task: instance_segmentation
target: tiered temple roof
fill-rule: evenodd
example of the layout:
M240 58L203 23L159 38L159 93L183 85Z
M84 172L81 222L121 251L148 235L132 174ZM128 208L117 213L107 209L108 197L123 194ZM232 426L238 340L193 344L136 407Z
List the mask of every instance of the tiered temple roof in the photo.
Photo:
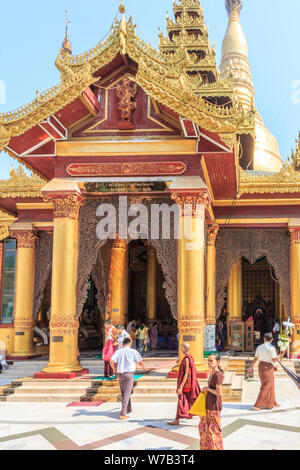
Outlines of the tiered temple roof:
M227 97L226 101L233 96L233 88L229 76L221 78L216 63L216 54L214 46L210 45L208 29L205 23L203 9L199 0L179 0L179 3L174 2L173 7L175 21L169 18L167 13L167 29L168 35L166 38L161 31L159 34L160 44L160 50L164 55L178 57L182 58L179 65L181 69L182 77L189 87L193 89L196 94L208 98Z

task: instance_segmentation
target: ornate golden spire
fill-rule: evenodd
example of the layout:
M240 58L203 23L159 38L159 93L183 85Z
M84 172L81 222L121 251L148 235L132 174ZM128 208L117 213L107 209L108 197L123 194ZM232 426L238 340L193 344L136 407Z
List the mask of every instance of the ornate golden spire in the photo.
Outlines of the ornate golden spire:
M293 149L292 152L291 156L294 166L294 167L296 170L300 170L300 131L296 140L296 148L295 152Z
M68 37L68 24L69 24L72 22L68 20L68 12L69 11L65 10L65 24L66 28L65 33L65 37L64 41L62 45L62 51L69 53L71 56L72 52L72 49L71 44Z
M244 149L245 160L251 163L252 169L260 171L279 171L282 166L282 160L276 138L271 134L265 125L256 107L254 98L255 94L248 56L248 43L243 30L240 19L240 15L242 7L242 0L225 0L225 4L229 17L227 30L222 45L222 58L220 67L222 76L226 76L229 72L231 74L235 95L243 105L245 111L255 110L255 133L254 152Z

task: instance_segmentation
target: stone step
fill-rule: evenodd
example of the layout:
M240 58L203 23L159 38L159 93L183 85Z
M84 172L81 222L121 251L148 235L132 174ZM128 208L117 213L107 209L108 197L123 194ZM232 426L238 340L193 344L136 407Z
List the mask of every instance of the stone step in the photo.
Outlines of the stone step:
M36 387L53 387L51 386L59 387L57 386L61 387L70 386L68 387L78 386L84 388L89 388L95 386L96 388L95 382L91 381L71 381L73 380L66 381L56 380L58 381L52 380L42 380L36 379L32 380L32 379L27 380L28 379L22 381L22 386L35 388ZM18 379L17 381L11 383L12 387L15 383L19 383Z
M75 394L55 394L51 395L41 394L35 394L30 395L26 394L13 395L7 396L5 401L10 402L54 402L56 403L61 402L65 403L76 402L80 402L81 395Z
M232 382L231 386L231 390L233 391L240 390L242 391L243 388L244 376L241 376L235 375Z
M42 395L57 395L62 394L66 395L71 394L82 395L86 395L87 391L87 388L79 387L33 387L35 388L27 387L23 387L22 385L22 387L14 389L14 394L17 395L37 395L35 394Z

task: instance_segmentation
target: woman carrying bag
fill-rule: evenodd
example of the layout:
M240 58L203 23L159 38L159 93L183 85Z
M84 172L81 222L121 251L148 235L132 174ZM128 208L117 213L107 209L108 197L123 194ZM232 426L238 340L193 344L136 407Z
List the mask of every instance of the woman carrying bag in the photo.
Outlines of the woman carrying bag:
M206 416L201 416L199 427L200 439L200 450L223 450L223 441L221 423L222 399L223 372L220 368L220 357L213 353L208 359L208 364L210 371L210 376L208 382L208 386L203 389L206 395Z

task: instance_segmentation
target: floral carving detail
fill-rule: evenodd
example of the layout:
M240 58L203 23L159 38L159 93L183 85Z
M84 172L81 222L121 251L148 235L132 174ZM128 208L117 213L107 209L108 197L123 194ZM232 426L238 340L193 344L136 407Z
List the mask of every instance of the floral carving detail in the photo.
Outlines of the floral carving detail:
M20 331L22 332L29 331L33 331L34 329L34 321L31 319L25 319L19 318L14 321L14 328L16 332Z
M29 248L34 249L37 238L37 236L34 232L30 231L13 230L9 232L11 236L17 240L17 244L18 248Z
M192 334L203 334L204 330L205 322L202 320L195 320L189 319L191 320L185 320L179 319L178 322L178 327L179 333L183 335ZM190 318L193 318L192 314ZM198 317L199 318L200 317L200 313ZM189 318L187 314L186 316L188 318Z
M295 245L300 244L300 228L296 228L292 227L290 229L289 227L290 238L290 242L291 246Z
M79 321L75 320L73 316L63 316L55 315L55 317L50 319L50 328L51 336L77 335L78 333L79 325Z
M132 114L136 109L136 103L137 102L133 101L136 95L137 91L137 85L131 81L128 77L124 77L121 85L117 87L117 91L116 93L119 100L118 107L121 117L122 121L126 121L131 122L132 118Z
M207 245L214 247L216 246L216 241L219 230L219 227L209 227L207 231L208 233Z
M53 217L56 218L65 218L74 219L78 220L79 216L79 211L82 204L82 196L73 194L67 196L63 195L63 196L52 196L54 208ZM47 196L45 199L48 200Z
M182 208L182 215L187 216L199 217L203 216L203 205L204 209L208 208L210 203L209 194L205 191L201 191L203 192L198 192L193 194L189 193L172 193L171 198Z

